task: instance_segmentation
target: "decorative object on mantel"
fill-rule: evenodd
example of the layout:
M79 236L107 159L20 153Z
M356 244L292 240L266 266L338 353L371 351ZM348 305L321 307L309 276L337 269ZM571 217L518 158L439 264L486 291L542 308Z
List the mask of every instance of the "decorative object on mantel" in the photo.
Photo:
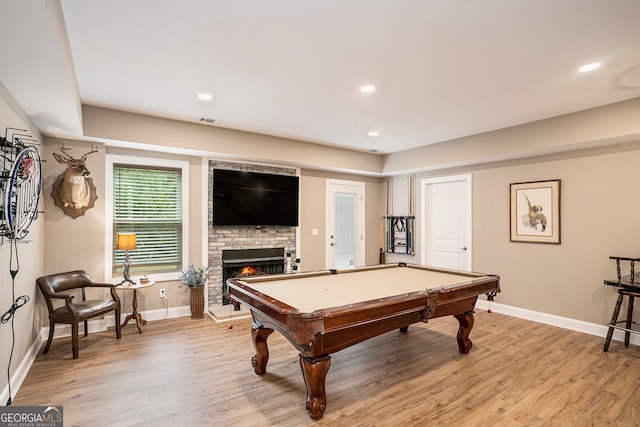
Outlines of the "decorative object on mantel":
M285 258L285 263L284 270L286 274L292 273L292 254L289 252L287 252Z
M127 283L135 285L135 282L131 280L130 275L130 269L129 250L136 250L137 246L136 233L118 233L116 241L116 250L125 250L125 258L123 264L123 280L119 285L123 285Z
M192 263L187 270L182 271L181 279L183 284L190 290L190 299L191 319L200 319L204 317L204 286L208 278L208 266L204 266L200 268L196 269Z
M66 171L57 177L51 194L55 202L55 205L59 207L68 215L75 219L79 216L84 215L85 211L93 207L97 198L96 189L92 179L89 177L90 173L86 166L86 159L90 154L100 152L95 145L91 150L80 158L75 158L68 153L69 149L63 143L58 145L63 154L53 153L54 158L60 163L66 164Z

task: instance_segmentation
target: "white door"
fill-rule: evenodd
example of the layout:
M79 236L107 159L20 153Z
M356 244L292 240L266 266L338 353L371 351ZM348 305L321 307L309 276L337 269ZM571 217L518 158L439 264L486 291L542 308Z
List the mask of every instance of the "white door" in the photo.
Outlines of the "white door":
M438 267L470 271L471 267L471 174L460 175L430 179L421 180L422 202L422 216L421 221L423 233L422 238L422 264Z
M327 221L326 256L328 269L346 269L364 265L364 183L360 182L339 180L327 180Z

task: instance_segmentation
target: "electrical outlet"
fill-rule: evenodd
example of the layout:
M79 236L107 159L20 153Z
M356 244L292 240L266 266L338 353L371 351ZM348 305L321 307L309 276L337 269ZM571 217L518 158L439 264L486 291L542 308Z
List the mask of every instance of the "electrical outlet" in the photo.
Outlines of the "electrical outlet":
M160 298L168 299L167 298L166 289L162 288L160 290Z

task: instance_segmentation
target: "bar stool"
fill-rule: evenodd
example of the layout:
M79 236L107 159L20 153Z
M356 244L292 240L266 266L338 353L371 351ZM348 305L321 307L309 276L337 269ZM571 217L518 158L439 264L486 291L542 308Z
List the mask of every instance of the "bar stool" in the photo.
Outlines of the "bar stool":
M603 281L605 285L614 286L618 287L618 298L612 316L611 321L608 325L608 332L604 344L603 351L607 353L614 330L621 330L625 332L624 344L627 348L629 345L630 334L636 334L640 335L640 331L634 330L631 327L638 324L632 320L633 315L634 301L635 297L640 297L640 277L635 277L634 265L636 261L640 261L640 258L635 258L611 256L608 258L616 260L617 272L617 281L607 280ZM625 295L628 299L627 311L625 320L617 321ZM620 261L630 261L630 274L627 276L622 276L620 264ZM625 328L617 325L621 323L625 323Z

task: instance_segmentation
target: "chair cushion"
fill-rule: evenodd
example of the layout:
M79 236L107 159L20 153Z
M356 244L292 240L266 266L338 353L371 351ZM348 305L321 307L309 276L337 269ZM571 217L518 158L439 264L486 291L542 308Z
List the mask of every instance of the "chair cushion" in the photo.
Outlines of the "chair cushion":
M112 310L117 307L116 301L110 300L88 300L86 301L80 301L72 304L79 313L79 319L86 319L102 315ZM52 320L59 322L68 322L72 319L71 312L67 309L66 304L54 310L51 315Z

